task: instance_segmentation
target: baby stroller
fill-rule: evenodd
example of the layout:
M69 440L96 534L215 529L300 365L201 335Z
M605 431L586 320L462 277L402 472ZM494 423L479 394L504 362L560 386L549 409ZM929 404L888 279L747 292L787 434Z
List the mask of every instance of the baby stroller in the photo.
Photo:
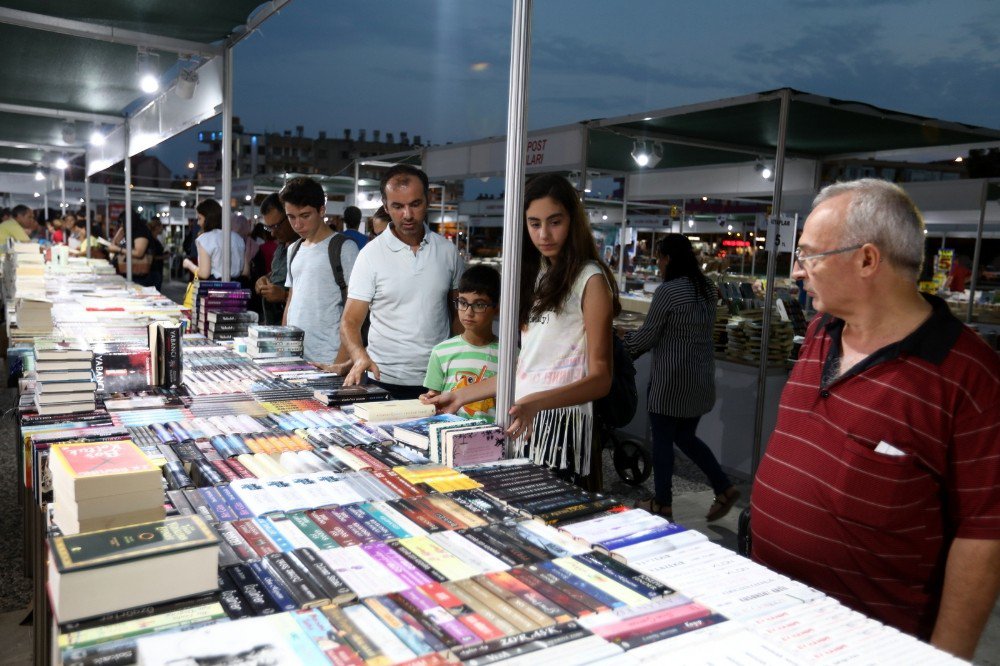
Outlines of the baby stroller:
M596 433L601 452L610 451L614 467L619 477L625 484L636 487L641 485L650 477L652 470L651 454L648 448L642 441L627 436L606 423L595 413L596 427Z

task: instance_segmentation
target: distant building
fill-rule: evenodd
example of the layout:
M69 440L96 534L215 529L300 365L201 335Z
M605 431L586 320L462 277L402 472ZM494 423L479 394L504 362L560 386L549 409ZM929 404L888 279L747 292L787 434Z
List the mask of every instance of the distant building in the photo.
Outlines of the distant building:
M405 151L423 145L418 134L411 139L407 132L400 132L397 140L392 132L382 135L381 130L373 130L369 139L366 129L360 129L355 137L351 129L344 129L341 137L331 137L321 130L316 138L305 136L303 125L296 126L294 133L290 130L270 133L247 133L236 118L233 127L234 168L233 179L244 178L254 175L277 175L289 173L332 175L347 172L355 159ZM198 138L207 148L198 152L197 175L201 182L212 182L221 179L221 131L199 132Z

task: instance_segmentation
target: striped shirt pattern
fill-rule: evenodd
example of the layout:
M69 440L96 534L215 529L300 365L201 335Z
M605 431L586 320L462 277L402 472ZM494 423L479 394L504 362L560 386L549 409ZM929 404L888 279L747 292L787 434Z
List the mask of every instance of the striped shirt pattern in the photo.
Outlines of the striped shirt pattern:
M880 356L879 362L864 362L827 386L821 383L824 364L838 359L841 320L814 321L781 399L777 424L756 477L752 494L752 556L759 562L821 590L849 606L911 634L928 639L936 617L951 538L1000 539L1000 356L953 316L942 300L928 297L935 309L930 319L906 339L872 356ZM899 450L903 455L888 455L874 451L882 441Z
M460 334L436 345L431 352L423 385L427 388L444 393L475 384L496 374L498 359L498 340L482 347L471 345ZM460 416L495 419L495 398L488 398L482 401L467 404L458 411Z
M656 289L644 324L638 329L627 334L624 339L625 347L634 358L652 349L652 361L647 403L649 412L680 418L689 418L703 415L711 410L716 400L714 375L715 369L712 333L716 315L716 299L706 300L700 297L691 281L684 276L663 283Z

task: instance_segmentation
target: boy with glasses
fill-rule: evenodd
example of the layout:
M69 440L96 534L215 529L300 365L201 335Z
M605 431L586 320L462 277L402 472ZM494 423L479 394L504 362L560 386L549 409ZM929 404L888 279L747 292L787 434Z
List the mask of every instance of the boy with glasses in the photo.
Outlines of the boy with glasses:
M498 358L498 341L493 332L493 323L498 313L500 286L500 274L494 269L483 264L469 267L463 274L458 285L458 296L454 301L459 319L464 329L463 333L440 343L432 348L423 385L430 390L420 398L429 398L477 383L496 374ZM495 401L493 397L467 404L460 408L458 414L470 418L483 418L493 421L495 417Z

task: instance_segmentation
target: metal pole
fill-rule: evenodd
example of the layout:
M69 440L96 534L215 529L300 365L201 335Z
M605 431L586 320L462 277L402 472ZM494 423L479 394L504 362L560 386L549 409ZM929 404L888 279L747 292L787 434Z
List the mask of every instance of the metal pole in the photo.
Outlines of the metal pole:
M761 457L764 401L767 369L769 337L774 295L774 283L781 213L782 187L790 101L790 89L781 90L778 135L775 158L775 176L773 194L772 220L768 227L767 236L768 256L766 278L766 288L762 329L760 362L758 376L754 428L753 451L751 478L754 478Z
M360 209L359 201L360 191L359 181L360 179L360 166L359 162L356 158L354 161L354 189L353 187L354 199L353 204ZM363 233L367 233L367 223L363 215L362 218L361 225L359 230Z
M509 422L509 411L514 401L514 387L518 326L521 250L523 229L523 183L525 164L527 97L530 57L532 0L514 0L513 4L506 154L505 167L505 206L504 211L502 277L499 335L498 376L496 407L497 422L505 427ZM506 452L511 453L512 442L508 439Z
M792 231L792 257L794 257L794 253L797 246L797 229L799 214L795 213ZM789 278L791 278L794 270L794 258L790 262Z
M49 207L48 198L48 190L49 182L45 182L46 190L44 194L43 203L44 207L43 214L43 220L47 222L48 220L48 211Z
M91 214L90 179L89 178L89 152L85 152L84 157L84 191L86 231L87 246L85 251L85 255L88 260L91 256L91 235L92 231Z
M231 243L232 211L230 207L232 183L232 131L233 61L232 46L227 46L224 51L223 58L223 97L222 110L221 175L222 233L222 266L219 273L223 281L228 281L232 275L231 256Z
M978 277L981 249L982 240L984 229L989 182L984 180L982 184L982 188L980 204L980 216L977 231L976 242L974 252L970 285L970 294L966 317L966 323L971 323L972 321L976 289L978 284Z
M132 179L130 157L131 138L130 133L130 119L126 117L123 127L123 136L125 149L124 166L125 215L125 230L126 278L127 282L132 283L133 258L132 253L132 204L131 183Z
M110 237L109 229L110 231L110 194L106 188L105 193L106 198L105 205L105 215L104 224L103 228L104 238L110 240L109 235Z
M64 220L68 209L66 199L66 170L62 170L61 177L61 202L60 206L61 212L61 216ZM64 229L63 237L66 238L66 232Z
M619 240L618 279L619 292L624 292L627 282L624 273L624 266L625 244L627 216L627 191L628 179L627 175L623 182L623 205L622 220L620 225Z

